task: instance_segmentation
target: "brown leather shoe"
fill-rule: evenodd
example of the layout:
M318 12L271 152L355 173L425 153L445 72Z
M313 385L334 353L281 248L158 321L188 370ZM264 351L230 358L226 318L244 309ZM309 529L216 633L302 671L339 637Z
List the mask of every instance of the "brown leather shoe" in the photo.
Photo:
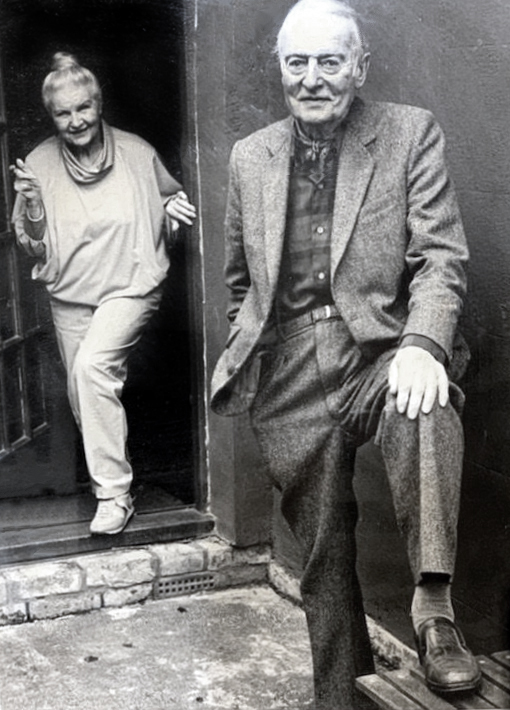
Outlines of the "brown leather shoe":
M447 693L473 691L478 687L481 679L481 673L476 660L471 652L467 647L462 634L455 623L444 617L433 617L421 624L415 637L419 658L424 670L426 682L430 689L438 693Z

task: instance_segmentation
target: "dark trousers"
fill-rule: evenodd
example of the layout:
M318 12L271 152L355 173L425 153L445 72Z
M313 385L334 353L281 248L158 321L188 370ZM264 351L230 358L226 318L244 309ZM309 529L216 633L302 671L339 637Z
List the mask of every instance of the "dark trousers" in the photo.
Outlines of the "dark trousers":
M355 529L358 509L352 486L356 448L375 435L384 457L399 527L406 538L410 564L417 584L423 573L453 574L464 434L454 406L434 407L433 411L412 421L396 411L394 400L387 392L388 368L395 351L388 351L373 361L366 361L340 318L318 322L274 346L264 355L259 389L251 411L252 424L271 478L282 493L282 511L302 548L304 561L301 589L313 655L316 710L359 710L363 704L354 687L355 676L373 672L373 664L356 567ZM451 400L460 406L461 391L452 385Z

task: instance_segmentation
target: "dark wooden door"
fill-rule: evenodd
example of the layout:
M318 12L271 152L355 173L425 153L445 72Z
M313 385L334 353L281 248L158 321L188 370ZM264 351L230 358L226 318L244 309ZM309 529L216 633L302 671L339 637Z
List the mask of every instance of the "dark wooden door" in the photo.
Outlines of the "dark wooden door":
M6 108L3 112L2 176L4 246L9 257L0 263L0 322L7 347L3 349L0 373L8 370L8 377L1 380L1 404L5 422L2 431L6 448L0 460L0 497L76 492L87 488L87 475L77 431L71 418L65 394L65 376L57 354L44 286L30 280L31 259L15 249L8 223L12 190L8 173L9 160L23 157L54 130L43 108L40 95L41 85L55 51L70 51L97 75L103 89L105 119L114 126L140 135L155 146L173 174L180 179L182 19L179 0L48 0L43 3L33 0L2 0L0 7L0 44L4 61L4 88ZM135 484L166 490L183 503L195 502L195 476L189 316L188 312L189 272L184 234L171 253L172 266L162 305L129 362L129 374L124 396L130 432L128 444L135 473Z
M66 410L64 388L60 379L49 317L41 289L30 278L31 263L20 254L16 246L10 222L12 206L12 189L9 171L9 131L3 87L3 76L0 69L0 326L0 498L55 493L69 493L75 490L74 464L76 449L74 428Z

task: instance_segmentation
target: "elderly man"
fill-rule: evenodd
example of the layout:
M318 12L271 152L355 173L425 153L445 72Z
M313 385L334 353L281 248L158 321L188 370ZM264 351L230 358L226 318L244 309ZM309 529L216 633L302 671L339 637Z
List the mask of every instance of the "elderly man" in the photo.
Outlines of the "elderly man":
M419 653L429 687L439 692L473 690L481 674L454 621L449 589L454 567L463 442L459 412L464 397L452 380L461 371L462 349L454 335L465 289L464 269L468 254L455 195L445 167L443 134L431 114L419 108L385 103L364 103L355 95L365 82L369 64L367 44L354 11L338 0L301 0L290 10L279 33L278 44L283 87L291 117L259 131L236 144L232 153L226 227L226 282L230 292L228 314L231 327L225 351L217 364L212 383L212 407L225 416L248 410L271 479L282 492L282 511L303 549L304 565L301 587L312 647L317 710L344 710L362 707L354 686L355 676L374 670L355 567L356 504L352 484L356 448L374 435L384 457L399 526L405 537L416 587L411 612Z

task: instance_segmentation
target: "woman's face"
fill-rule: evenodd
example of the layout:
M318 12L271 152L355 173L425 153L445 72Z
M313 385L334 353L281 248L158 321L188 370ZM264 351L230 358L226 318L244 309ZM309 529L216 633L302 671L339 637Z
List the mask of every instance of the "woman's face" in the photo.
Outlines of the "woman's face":
M70 83L54 91L51 102L51 115L56 128L60 136L71 149L87 150L101 141L101 108L99 102L93 95L92 87Z

